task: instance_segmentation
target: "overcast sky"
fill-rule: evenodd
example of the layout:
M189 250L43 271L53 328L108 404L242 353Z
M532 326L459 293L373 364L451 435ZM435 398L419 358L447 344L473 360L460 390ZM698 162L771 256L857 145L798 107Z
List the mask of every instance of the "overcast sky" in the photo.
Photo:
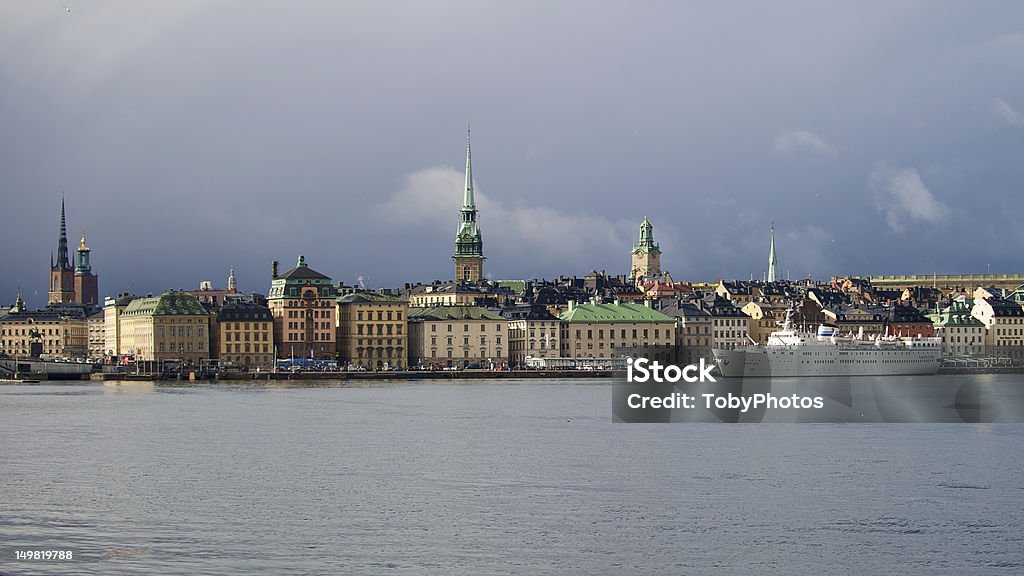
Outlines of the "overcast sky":
M472 123L474 171L488 276L498 279L629 271L629 249L647 212L663 251L662 266L680 280L761 277L766 267L770 222L776 225L780 274L795 277L855 274L1021 272L1024 235L1024 3L1016 2L447 2L124 2L0 0L0 187L3 201L1 302L11 302L21 285L33 307L45 305L49 258L56 245L61 191L65 192L72 245L85 226L102 295L194 287L207 278L222 288L233 265L242 291L267 293L272 259L289 269L301 252L312 267L348 284L362 277L369 287L452 278L451 256L462 191L466 123Z

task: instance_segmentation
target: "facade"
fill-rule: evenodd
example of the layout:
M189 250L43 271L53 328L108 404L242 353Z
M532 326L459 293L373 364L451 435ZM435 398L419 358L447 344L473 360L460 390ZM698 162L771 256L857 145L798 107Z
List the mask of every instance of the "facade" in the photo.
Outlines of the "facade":
M630 278L632 283L639 284L643 278L652 278L661 276L660 258L661 253L659 244L654 243L653 228L646 215L640 226L640 234L638 242L634 244L631 253L631 259Z
M1010 356L1019 357L1024 351L1021 347L1024 342L1024 309L1016 302L993 296L988 298L975 298L972 310L972 316L982 322L986 329L985 338L985 345L994 354L998 348L1000 352L1008 352L1009 347L1016 350Z
M977 355L982 354L984 350L986 329L984 324L972 315L972 307L962 302L953 302L951 305L932 315L936 334L942 338L942 352L944 356L967 355Z
M501 315L508 320L509 344L509 365L514 368L525 366L526 358L558 358L561 350L560 341L561 332L559 319L548 311L545 305L519 305L503 309Z
M126 347L124 352L122 352L121 340L121 330L120 319L121 315L130 303L139 297L123 293L114 298L109 297L105 299L103 308L104 318L104 356L115 356L123 354L129 354Z
M740 311L750 317L749 328L750 338L760 345L766 345L771 332L779 330L786 317L789 306L784 304L776 304L757 301L747 303Z
M212 340L217 344L217 356L221 363L251 369L255 368L272 369L274 365L274 318L267 306L251 302L233 301L227 303L217 310L215 323L217 336Z
M409 366L425 366L434 368L449 367L459 368L472 367L492 368L507 365L508 335L508 320L483 308L470 306L434 306L409 309Z
M662 307L660 311L676 319L676 344L680 351L690 351L690 357L705 357L710 358L710 349L712 345L712 317L707 311L691 303L678 301Z
M407 300L397 296L372 292L355 292L337 298L337 336L339 361L369 369L404 368L408 366L408 324L409 304Z
M105 358L105 314L103 310L100 310L87 317L88 348L87 357L90 361L99 362Z
M78 359L87 357L88 351L88 326L83 307L54 308L32 311L28 310L19 294L16 303L7 313L0 317L0 349L6 354L12 356L32 356L43 354L53 358Z
M178 360L185 364L197 364L210 357L209 342L209 317L207 312L194 296L182 291L169 291L157 297L139 298L131 301L119 315L119 333L120 347L117 354L134 356L136 361L153 361Z
M299 255L297 266L281 275L277 275L277 263L275 262L270 291L267 298L269 308L275 319L274 334L277 358L310 358L320 360L336 360L336 290L332 285L331 278L308 267L303 256Z
M429 284L410 286L405 290L410 307L426 307L439 305L450 306L462 305L467 306L498 307L511 305L517 299L517 293L506 287L485 282L471 284L459 282L437 282Z
M674 347L676 339L676 319L642 304L578 304L570 302L568 310L559 316L562 323L561 356L572 358L609 358L621 356L639 348L650 346Z
M884 334L887 326L888 314L886 310L878 307L863 306L847 307L824 311L826 318L838 327L840 334L857 336L862 334L866 338L871 338Z
M700 302L702 307L709 315L711 319L712 347L718 349L725 349L729 350L750 344L750 317L728 300L714 295Z
M925 338L935 336L934 324L927 316L915 307L897 304L888 309L887 334L902 337L920 337Z
M477 213L474 196L471 163L471 149L470 136L467 130L466 161L466 176L463 205L460 211L460 222L455 241L455 249L453 257L455 274L454 278L456 282L475 282L483 278L483 248L482 237L477 219Z

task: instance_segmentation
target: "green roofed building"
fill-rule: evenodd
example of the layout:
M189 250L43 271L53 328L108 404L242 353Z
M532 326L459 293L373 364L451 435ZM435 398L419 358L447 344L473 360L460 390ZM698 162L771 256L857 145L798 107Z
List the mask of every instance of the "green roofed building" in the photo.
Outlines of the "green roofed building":
M432 306L409 309L409 333L410 365L414 366L466 368L495 368L508 365L508 321L499 315L477 306Z
M559 316L562 326L561 344L563 357L578 358L607 358L619 356L626 353L625 349L634 349L645 346L674 346L676 319L644 305L616 303L610 304L576 304L570 301L568 309Z
M934 324L936 335L942 337L942 352L944 356L967 355L979 355L984 353L986 329L984 323L972 315L973 303L954 301L950 306L943 308L938 312L927 314Z
M186 364L198 364L200 360L209 359L209 314L194 296L184 291L169 291L157 297L138 298L130 302L118 316L119 346L118 354L134 356L137 361L179 360Z

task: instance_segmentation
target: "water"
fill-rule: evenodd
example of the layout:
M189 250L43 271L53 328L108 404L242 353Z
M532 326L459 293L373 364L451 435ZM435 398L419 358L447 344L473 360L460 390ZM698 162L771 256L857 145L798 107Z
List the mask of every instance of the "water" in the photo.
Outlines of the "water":
M233 385L157 386L146 384L0 386L0 573L135 574L621 574L625 573L894 574L1018 574L1024 571L1024 424L612 424L610 385L604 382L414 382L342 387L289 387ZM11 562L14 548L74 549L77 559L69 563Z

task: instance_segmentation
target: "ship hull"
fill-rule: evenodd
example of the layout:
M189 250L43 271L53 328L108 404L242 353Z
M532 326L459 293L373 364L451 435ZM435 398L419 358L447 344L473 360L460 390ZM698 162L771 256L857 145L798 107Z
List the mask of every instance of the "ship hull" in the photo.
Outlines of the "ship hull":
M748 346L734 350L712 349L715 359L723 377L810 377L843 376L925 375L934 374L939 370L941 349L934 347L910 348L878 348L865 346L849 348L825 345L789 346Z

